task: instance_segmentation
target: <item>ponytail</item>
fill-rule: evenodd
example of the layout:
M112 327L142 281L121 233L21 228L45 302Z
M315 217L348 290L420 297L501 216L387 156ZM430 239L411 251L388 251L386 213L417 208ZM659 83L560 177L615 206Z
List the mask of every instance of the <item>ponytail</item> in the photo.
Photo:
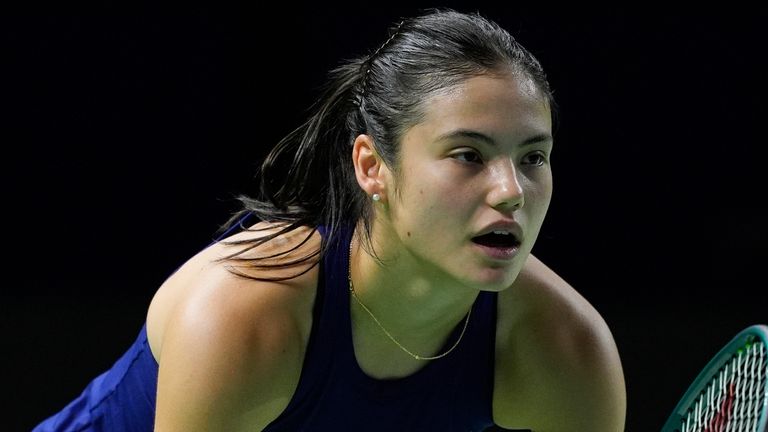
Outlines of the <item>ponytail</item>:
M370 238L374 209L370 200L357 183L351 158L352 143L357 135L365 133L373 138L375 150L393 174L392 197L399 196L402 179L400 141L407 130L423 120L427 102L432 96L459 85L471 77L512 69L533 81L549 104L556 120L555 102L540 63L505 30L478 14L464 14L448 9L435 9L419 17L406 19L391 28L385 42L369 56L348 61L331 72L329 83L311 109L312 115L305 123L282 139L268 155L258 171L259 193L256 198L238 196L244 208L233 216L221 230L228 229L248 213L264 221L285 223L281 231L257 239L225 242L229 244L248 244L243 250L222 259L245 260L255 267L286 267L301 263L319 254L322 260L328 248L338 242L339 227L355 228L362 222L360 234L361 246L381 265L385 265L375 252ZM278 236L302 226L318 227L324 225L327 230L318 253L279 265L260 265L259 260L270 257L247 259L237 256Z
M313 266L299 274L285 278L258 278L230 269L238 275L257 280L281 281L293 278L308 271L321 260L332 244L338 240L340 226L353 227L364 213L367 202L364 192L358 187L351 158L352 143L357 134L365 132L364 122L357 108L357 93L361 84L363 60L356 60L343 65L331 71L328 83L311 109L312 114L307 121L284 137L267 155L256 174L259 181L258 196L254 198L244 195L235 197L243 206L217 232L226 231L248 214L262 221L286 223L278 232L255 239L239 241L223 241L224 244L248 244L246 248L217 260L249 261L254 268L292 267L319 255ZM273 257L239 258L241 254L301 226L310 226L314 228L303 242L292 249L280 253L276 256L289 253L307 241L319 225L325 226L328 233L323 240L320 250L299 259L281 264L259 264L261 260Z

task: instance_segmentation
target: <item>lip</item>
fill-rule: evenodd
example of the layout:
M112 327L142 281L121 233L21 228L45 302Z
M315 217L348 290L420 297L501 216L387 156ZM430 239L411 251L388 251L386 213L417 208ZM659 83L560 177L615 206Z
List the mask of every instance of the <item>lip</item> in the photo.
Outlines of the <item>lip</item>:
M514 235L518 243L518 245L523 242L523 231L520 225L514 219L502 219L493 222L483 228L476 234L472 238L488 234L494 231L506 231Z
M519 242L516 246L510 247L495 247L487 246L476 243L473 242L473 246L479 249L483 253L487 256L495 260L508 261L513 259L517 255L519 251L520 246Z

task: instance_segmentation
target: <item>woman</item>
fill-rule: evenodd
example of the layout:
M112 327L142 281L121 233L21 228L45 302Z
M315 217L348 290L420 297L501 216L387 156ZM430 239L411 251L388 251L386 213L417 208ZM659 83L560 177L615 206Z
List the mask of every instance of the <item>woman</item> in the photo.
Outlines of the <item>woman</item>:
M34 430L151 430L164 431L407 431L480 431L495 425L511 429L542 431L623 431L626 401L621 363L611 333L597 311L560 277L530 253L546 214L552 191L552 94L538 61L505 31L481 16L437 10L399 23L376 51L336 68L310 119L278 144L262 165L259 198L240 197L245 208L233 217L221 239L187 261L157 290L138 340L111 370L94 380L79 398Z

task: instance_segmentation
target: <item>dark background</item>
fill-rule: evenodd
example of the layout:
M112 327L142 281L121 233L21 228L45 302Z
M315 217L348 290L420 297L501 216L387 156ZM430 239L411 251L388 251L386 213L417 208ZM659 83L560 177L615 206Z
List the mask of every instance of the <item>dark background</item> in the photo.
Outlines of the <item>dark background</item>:
M3 68L3 165L6 271L0 306L6 382L4 430L27 430L74 398L93 377L110 367L136 337L154 291L176 267L211 241L215 231L237 207L233 195L255 191L253 173L268 149L302 120L328 70L341 59L372 51L386 39L388 23L417 12L417 8L323 9L278 12L199 9L185 14L126 11L104 6L82 14L30 15L2 18ZM554 155L555 189L552 206L534 252L580 291L602 314L612 330L622 356L628 391L627 431L657 431L698 371L734 334L750 324L768 322L768 302L762 276L766 230L762 211L767 183L764 160L766 103L765 10L734 11L717 9L678 10L536 11L469 3L445 4L463 11L479 10L506 28L542 61L562 110Z

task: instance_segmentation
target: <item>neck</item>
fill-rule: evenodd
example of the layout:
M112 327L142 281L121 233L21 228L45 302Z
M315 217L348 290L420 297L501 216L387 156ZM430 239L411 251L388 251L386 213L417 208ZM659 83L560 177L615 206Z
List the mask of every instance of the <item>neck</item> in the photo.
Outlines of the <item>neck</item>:
M376 241L382 238L397 238L393 235L377 236L374 226L372 242L377 254L387 266L382 266L360 246L358 228L352 238L350 262L351 276L355 293L360 302L366 306L384 328L399 342L412 351L424 356L435 354L423 350L438 350L453 328L462 323L480 291L459 284L433 266L413 254L398 241ZM370 315L357 301L351 299L351 311L353 328L371 336L381 343L394 346Z

